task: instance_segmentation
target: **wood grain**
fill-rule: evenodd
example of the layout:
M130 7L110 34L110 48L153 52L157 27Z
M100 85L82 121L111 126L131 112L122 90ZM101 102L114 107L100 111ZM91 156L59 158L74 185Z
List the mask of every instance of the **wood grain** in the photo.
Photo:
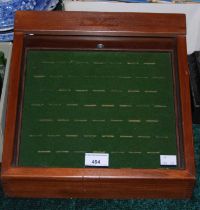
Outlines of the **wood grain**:
M68 35L87 35L128 36L134 35L141 36L175 36L178 34L185 34L186 30L185 19L185 15L181 14L162 14L154 13L150 14L146 13L114 13L106 12L104 13L86 12L28 12L17 12L15 20L15 31L21 31L27 33L47 34Z

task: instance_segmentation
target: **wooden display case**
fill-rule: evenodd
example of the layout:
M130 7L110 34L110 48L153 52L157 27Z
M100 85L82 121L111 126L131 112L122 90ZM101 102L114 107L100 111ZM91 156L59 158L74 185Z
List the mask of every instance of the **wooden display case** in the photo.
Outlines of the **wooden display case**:
M14 44L11 63L5 137L2 168L2 181L5 194L12 197L68 197L91 198L189 198L192 193L195 180L194 155L187 62L185 35L185 19L184 15L129 13L50 12L16 12Z

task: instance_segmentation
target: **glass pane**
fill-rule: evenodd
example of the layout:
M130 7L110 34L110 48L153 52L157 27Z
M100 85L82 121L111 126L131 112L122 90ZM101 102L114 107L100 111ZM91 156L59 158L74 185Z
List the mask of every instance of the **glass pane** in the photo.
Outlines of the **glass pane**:
M84 168L85 153L109 153L109 168L160 168L160 155L177 155L176 126L173 90L172 62L171 53L165 52L117 52L77 51L29 50L27 56L25 83L25 89L23 106L21 136L19 152L19 166L54 167L73 167Z

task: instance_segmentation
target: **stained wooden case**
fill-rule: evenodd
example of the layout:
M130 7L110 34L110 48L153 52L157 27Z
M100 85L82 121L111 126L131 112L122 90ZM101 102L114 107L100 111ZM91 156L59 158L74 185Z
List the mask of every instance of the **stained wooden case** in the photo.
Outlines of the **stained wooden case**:
M2 167L2 181L5 194L12 197L46 197L113 198L189 198L192 194L195 178L194 155L188 75L185 32L185 16L176 14L111 13L65 12L16 12L13 52L11 63L5 136ZM39 134L29 133L27 138L25 128L32 130L41 122L61 122L62 112L59 117L38 120L37 124L31 124L39 112L43 113L46 109L34 112L30 115L29 105L39 108L45 104L41 102L45 95L38 94L37 103L34 101L27 105L32 99L28 97L35 94L35 88L40 87L39 92L46 85L45 81L37 83L29 81L29 72L33 72L32 79L51 78L51 74L47 75L35 74L30 65L29 55L37 56L36 61L32 61L33 69L37 67L37 63L43 62L39 57L45 54L44 59L51 57L52 52L66 53L65 56L72 56L82 58L87 55L87 60L81 60L81 66L72 69L73 61L69 60L66 84L71 86L56 87L63 82L55 82L57 93L67 90L78 100L82 97L81 92L91 93L108 91L107 102L111 94L121 94L119 98L113 97L116 104L105 104L104 101L97 102L102 96L97 96L95 103L83 104L79 101L81 107L89 108L94 107L98 108L99 117L104 117L107 124L92 127L96 119L88 114L84 120L76 117L77 110L72 111L68 108L68 115L74 115L65 121L69 123L66 128L69 133L49 133L54 129L54 125L44 134L41 127ZM157 80L166 77L155 74L141 75L141 72L153 69L145 67L132 75L128 74L124 75L129 64L137 64L142 61L144 65L155 65L147 58L158 54L161 58L158 71L170 71L168 81L161 82ZM107 147L112 148L106 152L110 154L110 167L104 168L84 167L84 153L97 151L107 150ZM170 143L161 143L160 151L151 150L145 150L148 144L146 140L140 141L140 149L146 154L138 162L143 164L135 164L136 155L144 153L129 149L134 147L132 143L135 137L138 142L142 138L151 140L154 146L156 139L163 138ZM150 104L139 111L143 114L141 119L129 118L129 112L125 112L128 117L124 119L124 113L120 108L141 107L142 104L130 104L124 103L123 98L127 99L131 98L145 101L150 100ZM169 107L152 102L148 95L160 92L159 87L168 92L163 92L158 101L164 99L170 101L171 107L168 111L160 111L161 118L156 120L149 118L151 112L158 113L155 109ZM100 67L101 71L108 65L115 65L115 68L111 67L94 82L96 77L93 73L98 67L90 66L91 70L85 75L80 72L72 76L69 71L79 70L89 63L92 55L96 55L91 65L105 64L104 68ZM48 157L36 159L39 154L65 153L69 154L79 152L70 148L72 144L78 145L76 149L84 148L83 154L78 156L74 155L67 161L70 156L62 156L62 160L56 157L56 161L48 161ZM167 155L166 146L177 156L177 163L175 167L167 166L160 166L158 158L162 155ZM58 137L62 140L66 137L78 137L77 143L69 143L63 144L64 150L56 147L57 143L49 143L48 137ZM87 88L81 85L75 89L72 82L74 77L78 77L77 84L85 83L85 78L90 77ZM41 143L40 136L45 138L41 140L46 142L46 146L51 144L54 151L36 148ZM105 109L113 108L118 110L113 114L120 113L123 119L113 118L119 115L110 115L111 111L104 113ZM136 79L140 79L140 90L132 88L128 85L137 84ZM55 99L56 103L47 102L47 106L64 106ZM91 147L91 137L97 138L96 146ZM130 133L118 133L118 130L126 131L130 125L129 123L136 123L131 124ZM149 132L149 124L160 122L164 126L153 125ZM75 125L75 129L78 134L70 133L71 125ZM70 97L66 98L65 106L71 106ZM134 55L139 60L131 63L129 59ZM85 109L80 114L90 113L92 115L93 111ZM140 93L141 97L127 95L131 93ZM78 129L77 123L89 123ZM137 108L130 110L130 114L139 112ZM164 128L169 131L170 138L166 137ZM97 86L106 83L103 91ZM37 154L35 160L33 151L35 146ZM111 86L113 77L118 78L112 83L117 85ZM107 143L104 138L115 140ZM87 143L79 143L86 137ZM111 127L113 133L105 132ZM47 89L53 87L49 81ZM121 122L127 123L120 125L112 124ZM175 143L171 145L171 138L174 138ZM87 133L93 131L100 132L96 134ZM123 143L115 144L125 138ZM58 112L63 108L58 108L54 113ZM173 130L168 129L174 123ZM89 67L86 66L84 72L87 72ZM87 102L87 95L82 98ZM115 164L121 157L120 164ZM157 126L161 131L157 134ZM124 68L118 68L122 63ZM108 70L113 74L107 75ZM169 70L165 69L169 63ZM48 67L43 66L46 72ZM125 79L134 79L131 82ZM150 88L156 86L157 90ZM144 128L144 134L140 129ZM159 150L159 142L156 148ZM125 158L121 158L125 152ZM59 74L53 77L58 78ZM105 79L109 77L109 82ZM52 109L47 113L52 113ZM142 133L137 133L138 129ZM31 144L27 143L31 139ZM166 58L169 62L165 63ZM118 69L119 73L114 72ZM104 75L103 83L101 80ZM32 137L36 138L33 142Z

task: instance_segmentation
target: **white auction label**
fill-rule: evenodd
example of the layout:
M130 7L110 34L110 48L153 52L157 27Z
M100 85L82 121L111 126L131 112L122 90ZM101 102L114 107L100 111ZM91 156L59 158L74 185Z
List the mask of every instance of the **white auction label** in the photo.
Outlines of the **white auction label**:
M109 165L109 154L105 153L85 153L85 166L101 167L108 167Z
M167 166L176 166L177 164L177 159L176 155L160 155L160 165Z

